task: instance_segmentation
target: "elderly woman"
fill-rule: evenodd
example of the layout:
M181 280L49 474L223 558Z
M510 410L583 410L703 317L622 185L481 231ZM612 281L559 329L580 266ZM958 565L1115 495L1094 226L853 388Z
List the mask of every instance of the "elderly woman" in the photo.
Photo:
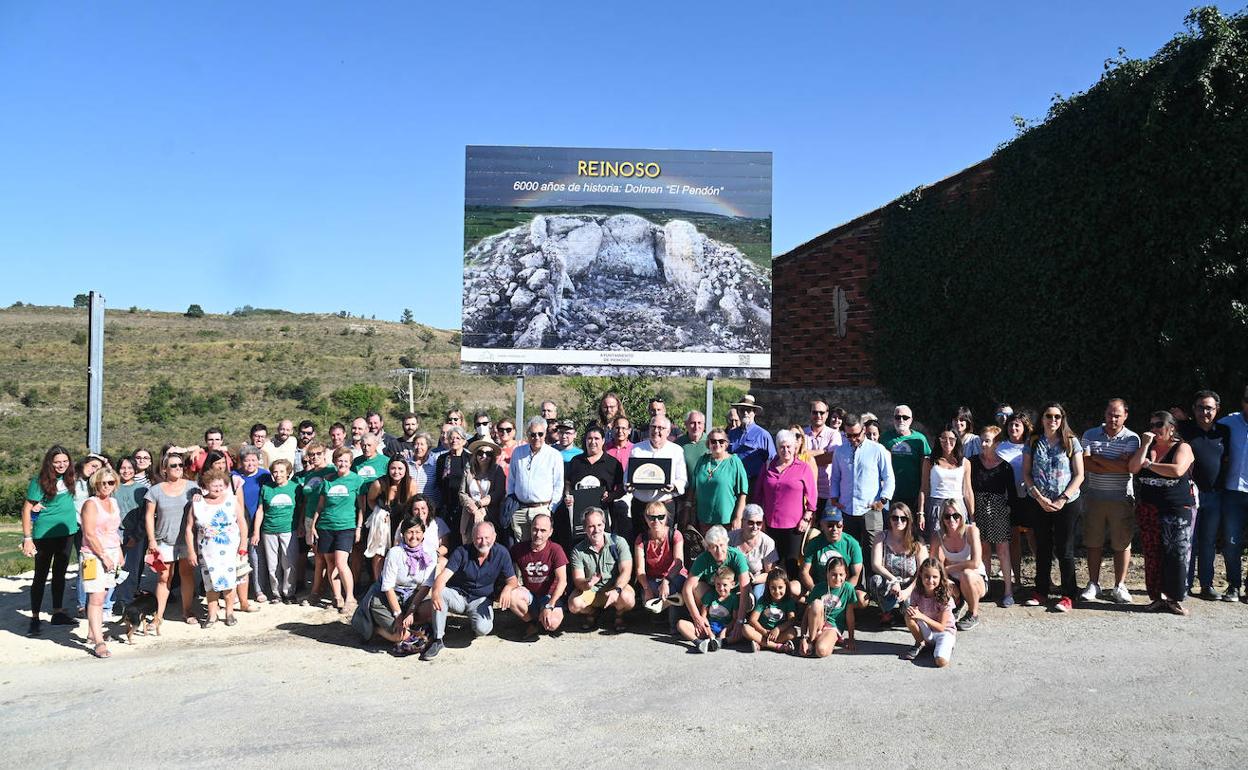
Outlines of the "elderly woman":
M81 506L83 543L80 553L80 577L88 602L87 611L90 643L94 644L93 653L97 658L106 658L111 656L104 639L103 628L103 607L107 594L115 587L117 575L122 565L121 533L122 519L118 504L112 495L118 484L118 477L110 468L104 467L95 472L89 483L92 496Z
M456 525L460 522L461 508L460 493L470 457L465 448L469 438L467 432L458 425L453 425L446 430L447 451L438 456L436 463L436 474L440 506L439 511L441 518Z
M438 478L436 468L437 459L439 455L433 451L434 445L431 435L425 431L420 431L413 437L413 444L415 451L410 463L411 475L416 484L418 493L424 495L436 509L439 501L438 492Z
M192 544L188 552L189 564L200 567L207 598L207 612L200 626L205 629L215 625L219 598L224 598L226 626L233 626L237 622L234 615L235 595L246 589L237 574L240 566L239 557L246 554L248 527L245 516L245 504L240 490L233 490L223 470L207 467L200 477L202 495L192 503L192 515L186 518L186 541Z
M257 513L252 530L251 541L253 546L262 545L269 586L273 593L272 599L276 602L293 603L295 590L293 575L294 563L298 556L299 545L298 538L294 535L298 486L293 479L293 464L287 459L277 459L270 466L271 480L262 487L260 509Z
M765 465L756 482L755 500L764 510L766 529L776 543L777 550L788 573L795 576L799 572L798 561L801 551L803 534L800 526L804 521L808 522L819 501L815 478L810 466L796 459L796 436L790 430L782 430L776 434L777 455Z
M729 545L743 552L750 568L752 592L756 601L762 599L770 571L776 566L779 558L774 540L764 530L764 512L760 505L750 503L744 507L742 528L729 532Z
M1191 448L1178 433L1174 418L1169 411L1156 411L1150 416L1149 429L1141 435L1141 445L1129 462L1128 468L1136 477L1137 502L1136 507L1145 566L1145 584L1151 602L1146 611L1155 612L1164 611L1185 617L1189 611L1180 604L1187 591L1186 575L1191 543L1191 527L1196 501L1193 493L1192 470L1194 455Z
M696 523L700 532L704 533L712 526L718 525L734 530L740 529L742 513L744 509L749 489L749 480L741 460L728 452L729 441L725 430L721 428L712 428L707 435L708 452L700 457L694 468L692 480L691 500L694 504Z
M506 494L506 478L503 470L497 461L502 447L484 435L468 444L467 453L471 458L464 472L458 493L461 513L459 523L461 542L471 542L471 533L476 524L482 521L490 521L496 528L500 526L500 513Z
M424 544L427 534L424 522L416 516L408 516L399 524L399 542L387 552L380 574L378 591L374 593L369 605L374 627L374 634L388 641L398 643L406 637L412 624L429 622L432 617L432 604L426 600L432 587L437 566L437 557L431 557Z
M199 492L198 485L184 478L184 459L180 454L168 453L163 455L160 464L163 481L149 488L146 499L145 523L150 555L164 564L157 573L158 580L155 593L157 604L154 626L158 633L169 595L172 572L176 565L180 579L182 612L188 625L197 622L193 611L194 579L192 565L187 561L188 547L183 524L189 504Z
M704 540L706 550L693 560L682 593L684 604L698 638L711 638L709 619L702 613L703 595L712 589L712 581L716 573L723 568L727 568L735 575L738 598L735 620L739 625L753 608L753 597L750 567L745 556L739 549L729 546L728 533L721 525L714 525L707 530Z

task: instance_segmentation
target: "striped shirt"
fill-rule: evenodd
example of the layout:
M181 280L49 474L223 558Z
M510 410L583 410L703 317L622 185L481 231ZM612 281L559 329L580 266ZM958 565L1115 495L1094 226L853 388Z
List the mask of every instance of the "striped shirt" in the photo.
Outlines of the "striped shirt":
M1129 460L1140 447L1140 439L1138 435L1124 426L1112 437L1108 436L1103 425L1086 430L1082 438L1085 455L1097 457L1108 460ZM1123 500L1133 497L1130 473L1098 473L1088 471L1086 476L1082 491L1091 499L1114 500Z

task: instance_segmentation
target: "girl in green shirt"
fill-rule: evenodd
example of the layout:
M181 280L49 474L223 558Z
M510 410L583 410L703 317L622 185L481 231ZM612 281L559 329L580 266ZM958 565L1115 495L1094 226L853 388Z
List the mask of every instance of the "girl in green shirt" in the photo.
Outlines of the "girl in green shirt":
M40 612L49 572L52 572L53 606L52 625L76 625L76 620L64 610L65 577L68 566L70 544L79 527L73 498L77 480L73 463L67 450L57 444L47 451L38 476L30 481L21 514L23 534L22 554L35 559L35 572L31 590L31 619L28 633L33 636L41 632Z

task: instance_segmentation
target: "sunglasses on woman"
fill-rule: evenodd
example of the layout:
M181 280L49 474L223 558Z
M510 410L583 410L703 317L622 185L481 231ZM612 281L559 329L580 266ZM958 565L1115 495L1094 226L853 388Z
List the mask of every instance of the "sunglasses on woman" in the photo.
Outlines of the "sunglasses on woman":
M960 513L950 513L948 514L944 514L942 518L947 521L959 520L962 518Z
M894 516L890 517L892 522L897 523L908 523L909 521L908 517L902 516Z

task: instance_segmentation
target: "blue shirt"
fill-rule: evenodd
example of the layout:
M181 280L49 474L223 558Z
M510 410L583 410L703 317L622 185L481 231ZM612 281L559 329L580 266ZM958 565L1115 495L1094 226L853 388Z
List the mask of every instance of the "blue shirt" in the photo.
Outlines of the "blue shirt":
M247 520L250 522L254 517L259 505L261 488L271 477L270 472L260 467L251 477L243 475L239 470L232 471L232 475L243 480L242 490Z
M1228 456L1224 479L1224 488L1231 491L1248 492L1248 421L1243 412L1237 412L1228 415L1219 420L1219 424L1226 425L1230 432Z
M771 435L757 424L750 424L728 431L729 452L740 459L752 486L764 466L776 456L776 448Z
M507 578L514 578L515 574L511 558L506 548L495 542L484 562L478 562L476 548L470 545L457 547L451 555L445 568L453 573L446 586L454 588L464 594L469 601L485 597L491 596L500 577Z
M895 489L895 480L886 451L881 444L866 439L856 450L850 441L846 440L834 450L831 477L831 488L838 501L838 507L848 515L863 516L873 502L885 499L892 499Z
M565 463L569 461L574 457L581 454L584 454L584 450L579 447L574 446L570 446L559 450L563 458Z

